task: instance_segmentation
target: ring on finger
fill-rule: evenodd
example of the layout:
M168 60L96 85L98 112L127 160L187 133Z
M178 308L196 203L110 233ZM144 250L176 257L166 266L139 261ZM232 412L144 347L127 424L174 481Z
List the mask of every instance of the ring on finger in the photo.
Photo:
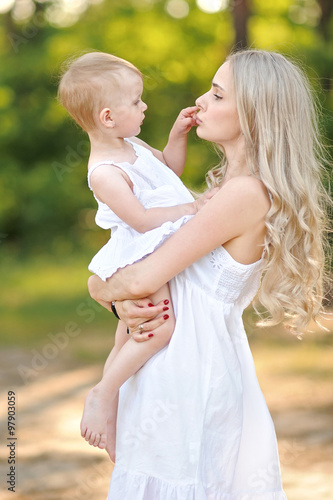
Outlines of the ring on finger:
M142 334L144 329L143 324L140 324L139 327L139 333Z

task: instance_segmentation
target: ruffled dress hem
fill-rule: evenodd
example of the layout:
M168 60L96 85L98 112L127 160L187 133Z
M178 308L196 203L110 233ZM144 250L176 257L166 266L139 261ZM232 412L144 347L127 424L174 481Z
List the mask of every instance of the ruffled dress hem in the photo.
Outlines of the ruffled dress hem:
M111 483L108 500L142 500L245 500L287 500L287 496L282 489L273 491L262 490L257 492L244 492L227 493L222 486L214 485L213 487L205 486L201 483L173 483L154 476L131 472L116 466L112 474Z
M115 273L119 269L132 264L140 260L146 256L152 253L167 239L189 220L194 216L186 215L174 222L169 221L162 224L161 226L141 234L139 233L135 238L129 237L126 243L126 234L122 234L118 236L118 230L93 258L88 267L89 271L99 276L104 281Z

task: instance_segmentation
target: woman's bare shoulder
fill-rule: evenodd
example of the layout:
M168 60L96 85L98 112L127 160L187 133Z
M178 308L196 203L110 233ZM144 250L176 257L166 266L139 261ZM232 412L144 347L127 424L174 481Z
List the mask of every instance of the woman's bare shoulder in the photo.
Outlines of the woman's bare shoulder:
M271 204L269 194L266 187L261 180L252 176L236 176L227 181L221 188L221 193L227 194L237 199L238 203L259 208L261 207L267 211Z

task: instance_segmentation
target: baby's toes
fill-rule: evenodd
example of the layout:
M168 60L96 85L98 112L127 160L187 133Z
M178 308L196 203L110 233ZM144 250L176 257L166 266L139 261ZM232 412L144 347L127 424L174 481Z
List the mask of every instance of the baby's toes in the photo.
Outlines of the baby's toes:
M91 432L88 428L85 433L84 437L86 441L90 442L90 441L92 434L92 430Z
M98 447L101 449L105 449L107 444L107 436L106 434L102 434L100 438L100 443L99 441Z
M81 424L80 427L81 435L84 439L85 438L87 430L87 427L86 426Z
M100 434L96 434L96 437L94 442L93 445L95 447L99 446L101 440L101 436Z
M100 438L100 436L97 432L97 434L93 432L92 432L89 440L89 444L95 446L96 446L96 441L97 443L98 445Z

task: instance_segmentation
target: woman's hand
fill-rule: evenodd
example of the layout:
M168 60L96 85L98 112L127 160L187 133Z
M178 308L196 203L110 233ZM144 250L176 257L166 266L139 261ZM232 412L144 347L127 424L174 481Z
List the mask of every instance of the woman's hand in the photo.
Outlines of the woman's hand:
M143 298L145 299L132 300L116 301L115 304L118 315L127 325L131 336L136 342L143 342L149 340L152 336L153 330L162 325L165 321L163 318L163 313L166 305L164 301L159 302L155 307L149 298ZM157 318L158 314L161 316Z
M116 301L116 307L117 313L121 319L125 322L129 329L130 334L136 342L142 342L148 340L152 337L152 331L162 325L165 321L162 314L165 310L166 302L162 301L155 306L152 304L151 300L147 298L142 298L144 299ZM99 303L109 311L111 311L112 294L108 289L105 282L101 280L98 276L92 275L88 281L88 286L91 297ZM142 324L142 328L138 327Z
M112 300L118 299L121 300L129 297L134 298L138 298L127 292L129 291L125 284L131 283L131 268L136 265L132 263L132 266L128 266L119 270L105 281L101 279L96 275L90 276L88 280L88 289L91 297L104 307L110 311L111 309L110 305ZM119 290L121 290L120 296L125 293L125 297L119 297ZM144 296L149 294L143 294Z

